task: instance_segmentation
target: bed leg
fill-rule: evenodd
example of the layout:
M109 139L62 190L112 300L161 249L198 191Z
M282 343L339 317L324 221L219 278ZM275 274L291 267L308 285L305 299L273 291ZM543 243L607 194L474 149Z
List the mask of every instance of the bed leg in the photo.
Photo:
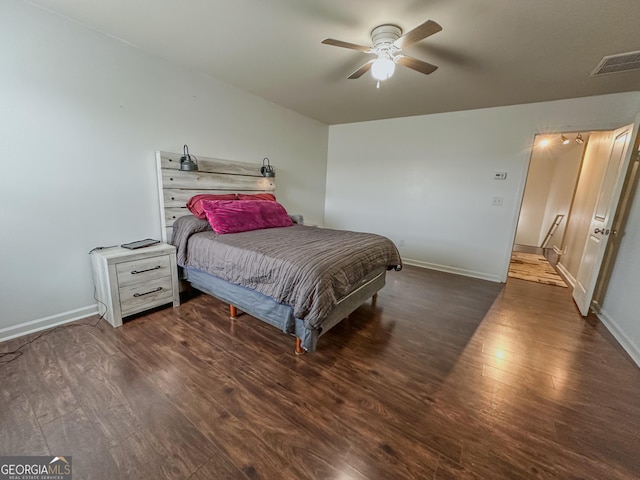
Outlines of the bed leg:
M296 343L295 354L298 355L302 355L306 353L306 351L302 347L301 343L302 343L300 338L296 337Z
M371 304L374 308L375 307L377 303L378 293L376 293L372 296L371 300Z
M237 309L235 306L231 305L229 305L230 315L230 319L235 320L237 317Z

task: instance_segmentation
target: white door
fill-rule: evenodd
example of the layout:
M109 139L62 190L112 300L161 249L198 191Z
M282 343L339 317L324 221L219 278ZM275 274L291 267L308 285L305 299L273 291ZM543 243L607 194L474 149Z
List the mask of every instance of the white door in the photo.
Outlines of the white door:
M614 132L611 152L606 172L604 176L599 195L591 222L590 230L586 241L576 279L573 297L582 315L586 316L589 311L598 275L609 237L611 225L616 210L624 179L624 174L630 158L629 146L631 142L632 126L630 125L619 129Z

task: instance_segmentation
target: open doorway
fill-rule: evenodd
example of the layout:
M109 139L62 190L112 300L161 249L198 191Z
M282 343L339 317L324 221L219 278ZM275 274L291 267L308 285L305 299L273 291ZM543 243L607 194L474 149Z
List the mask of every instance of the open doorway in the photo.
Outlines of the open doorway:
M563 287L574 287L591 220L607 165L613 131L567 132L536 136L532 153L508 276Z

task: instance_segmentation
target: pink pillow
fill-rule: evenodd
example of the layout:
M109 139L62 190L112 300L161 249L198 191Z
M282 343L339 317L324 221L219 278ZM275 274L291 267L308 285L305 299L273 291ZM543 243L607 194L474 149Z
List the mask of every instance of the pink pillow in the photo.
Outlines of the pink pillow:
M194 216L201 219L206 219L204 209L202 203L205 200L236 200L236 193L230 194L199 194L194 196L190 198L186 205L187 207Z
M250 194L243 194L239 193L238 195L237 193L238 199L239 200L256 200L271 201L275 202L276 201L276 197L272 194L268 193Z
M260 200L230 201L222 200L212 201L204 200L203 205L206 217L212 228L217 234L235 233L260 229L292 226L293 224L284 207L276 202Z

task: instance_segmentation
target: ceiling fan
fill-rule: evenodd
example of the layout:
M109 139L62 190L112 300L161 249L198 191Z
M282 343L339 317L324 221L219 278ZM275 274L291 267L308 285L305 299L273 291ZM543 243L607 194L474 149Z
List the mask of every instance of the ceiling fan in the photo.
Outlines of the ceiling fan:
M380 82L390 78L394 73L396 63L424 74L430 74L439 67L401 53L403 49L432 35L443 29L439 24L431 20L428 20L403 35L400 27L390 24L385 24L375 27L371 33L372 46L364 46L330 38L323 40L323 44L356 50L369 54L375 54L376 58L370 60L351 74L347 79L357 79L370 70L374 78L378 81L377 85L379 89Z

